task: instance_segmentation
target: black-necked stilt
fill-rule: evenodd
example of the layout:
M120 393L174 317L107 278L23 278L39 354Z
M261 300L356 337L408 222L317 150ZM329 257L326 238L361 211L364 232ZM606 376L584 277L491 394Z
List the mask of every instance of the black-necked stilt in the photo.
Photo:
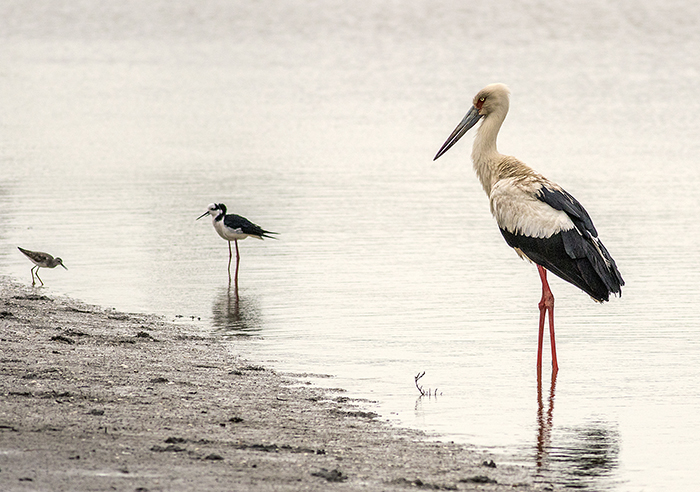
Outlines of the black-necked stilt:
M540 313L537 366L539 375L541 370L543 335L546 314L549 310L549 320L553 373L558 371L554 333L554 299L546 278L547 270L578 287L599 302L608 301L610 294L620 295L624 282L613 259L597 236L597 232L589 215L577 200L558 185L542 176L514 157L500 154L497 149L497 135L509 109L510 90L503 84L491 84L480 91L473 99L473 106L440 149L434 159L438 158L454 145L469 129L482 120L473 145L472 158L475 171L490 200L491 210L506 241L521 256L537 264L542 286L542 297L539 304Z
M240 258L237 241L252 237L262 240L264 238L275 238L269 234L278 234L275 232L268 231L253 223L244 217L233 214L226 214L227 208L223 203L216 204L212 203L208 207L207 211L197 218L197 221L207 215L211 215L213 225L218 234L224 239L228 241L229 247L229 262L228 266L229 278L229 284L231 279L230 270L232 256L231 245L231 241L235 242L236 258L235 286L238 287L238 270Z
M63 264L61 258L55 258L51 255L47 253L27 250L20 247L17 248L36 265L31 268L32 278L32 286L36 285L35 284L34 274L35 275L34 269L36 268L36 278L40 281L42 286L44 285L38 274L39 268L54 268L59 265L68 270Z

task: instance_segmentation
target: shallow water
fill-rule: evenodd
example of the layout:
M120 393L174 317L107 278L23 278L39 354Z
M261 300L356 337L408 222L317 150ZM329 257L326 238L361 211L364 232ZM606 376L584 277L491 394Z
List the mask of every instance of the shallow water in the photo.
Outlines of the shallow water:
M187 2L16 2L0 5L0 217L0 268L14 278L29 282L29 264L15 246L61 255L69 270L41 270L47 291L125 310L154 312L194 322L231 344L232 354L243 352L284 371L335 375L333 379L308 376L314 384L343 387L390 420L493 451L503 461L529 465L538 482L594 490L694 490L700 432L698 248L699 169L697 165L700 62L695 54L700 7L679 2L530 4L481 2L458 8L448 2L374 3L362 7L340 2L277 3ZM547 369L539 388L535 370L537 307L540 291L537 273L505 245L488 211L488 202L470 167L468 136L437 162L431 158L469 107L474 92L494 80L509 83L514 94L498 148L519 157L566 188L586 206L627 281L623 297L600 306L558 278L551 281L557 301L558 378L552 383ZM279 234L279 240L242 241L239 299L227 286L227 248L207 220L194 221L213 200ZM412 378L424 370L423 387L437 390L437 397L419 398Z

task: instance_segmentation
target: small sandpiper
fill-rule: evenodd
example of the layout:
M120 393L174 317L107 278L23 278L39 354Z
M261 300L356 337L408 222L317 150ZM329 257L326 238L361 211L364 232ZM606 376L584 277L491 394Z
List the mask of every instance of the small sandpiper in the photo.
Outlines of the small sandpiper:
M59 265L68 270L62 262L62 258L55 258L51 255L47 253L27 250L20 247L17 248L36 265L31 269L32 277L32 286L34 286L36 282L34 278L35 272L36 274L36 278L40 281L42 286L45 286L38 274L39 268L54 268ZM34 270L36 267L36 272Z

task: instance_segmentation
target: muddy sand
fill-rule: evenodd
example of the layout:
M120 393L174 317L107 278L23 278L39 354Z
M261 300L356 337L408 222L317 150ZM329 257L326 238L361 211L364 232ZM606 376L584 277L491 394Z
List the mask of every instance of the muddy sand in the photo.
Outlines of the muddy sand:
M275 491L536 490L526 469L492 462L492 456L462 445L432 441L420 432L394 427L340 392L305 385L304 376L279 373L232 354L232 343L202 335L193 326L171 323L155 316L122 313L47 294L46 289L33 289L0 277L0 491Z

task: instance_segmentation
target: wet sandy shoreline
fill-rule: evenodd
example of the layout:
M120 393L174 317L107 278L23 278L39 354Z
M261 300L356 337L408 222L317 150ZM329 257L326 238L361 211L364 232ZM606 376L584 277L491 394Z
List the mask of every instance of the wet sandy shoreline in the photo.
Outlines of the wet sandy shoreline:
M341 393L307 386L300 375L280 374L237 356L226 342L199 334L193 326L169 323L156 316L121 313L57 296L0 278L0 490L78 491L99 490L230 490L373 490L538 490L526 469L491 462L492 456L462 445L429 441L421 432L395 428Z

